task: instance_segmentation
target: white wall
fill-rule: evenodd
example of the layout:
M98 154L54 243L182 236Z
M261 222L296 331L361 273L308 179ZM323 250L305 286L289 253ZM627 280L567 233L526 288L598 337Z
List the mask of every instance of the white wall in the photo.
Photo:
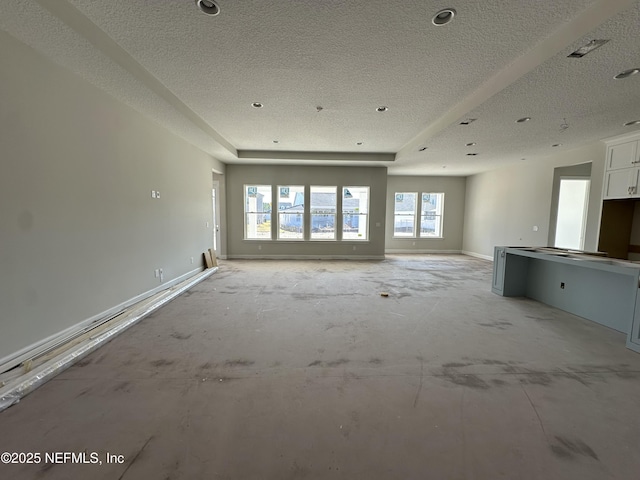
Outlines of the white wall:
M224 165L70 72L54 64L7 34L0 32L0 364L24 350L151 290L160 286L160 279L154 277L154 269L163 268L165 283L197 271L201 265L201 254L212 244L212 229L205 224L212 219L212 169L223 171ZM161 191L160 199L151 199L151 190Z
M589 199L585 244L585 250L597 250L599 226L602 198L602 186L606 147L599 142L585 147L564 152L539 160L525 161L512 166L472 176L467 178L465 203L463 249L464 252L489 258L493 256L493 248L498 245L517 246L547 246L551 216L553 180L555 167L580 164L588 162L592 163ZM534 226L538 226L538 231L533 231Z

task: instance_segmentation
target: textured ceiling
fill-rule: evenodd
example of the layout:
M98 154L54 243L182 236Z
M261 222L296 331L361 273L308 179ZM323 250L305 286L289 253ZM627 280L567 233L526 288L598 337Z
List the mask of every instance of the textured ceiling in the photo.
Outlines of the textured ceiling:
M288 0L218 0L222 12L214 18L201 14L193 0L55 0L0 2L0 27L58 63L70 69L225 162L294 162L387 165L391 174L468 175L514 162L526 161L634 130L621 124L640 118L640 74L625 80L613 80L614 73L640 66L640 1L619 0L487 1L456 0L449 3L427 0ZM566 55L593 38L606 38L612 41L582 59L567 59ZM449 25L435 28L429 20L443 7L453 7L459 12ZM466 127L457 124L466 117L479 119ZM532 116L527 124L515 124L516 118ZM389 106L386 113L375 112L379 105ZM251 102L263 102L263 109L252 108ZM565 118L570 128L559 132ZM476 141L472 150L464 144Z

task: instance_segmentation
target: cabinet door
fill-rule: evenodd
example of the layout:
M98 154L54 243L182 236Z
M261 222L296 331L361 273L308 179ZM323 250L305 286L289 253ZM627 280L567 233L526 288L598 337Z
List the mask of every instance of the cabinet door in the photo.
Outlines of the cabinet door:
M633 141L608 147L606 169L609 170L625 168L631 167L638 163L637 153L638 141Z
M604 186L604 199L625 198L629 198L631 195L631 189L634 185L637 191L638 168L632 168L630 169L626 169L609 171L605 173Z

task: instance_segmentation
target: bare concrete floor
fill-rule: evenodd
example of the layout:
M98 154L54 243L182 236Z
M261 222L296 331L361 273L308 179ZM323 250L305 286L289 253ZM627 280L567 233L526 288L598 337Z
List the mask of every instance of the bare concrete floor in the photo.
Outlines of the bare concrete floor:
M23 479L468 479L538 479L640 479L640 355L625 348L625 335L527 299L503 298L490 293L491 263L463 256L390 256L383 262L287 261L225 261L220 271L0 415L1 452L97 452L103 465L54 464L0 465L0 478ZM106 463L106 452L123 455L124 463Z

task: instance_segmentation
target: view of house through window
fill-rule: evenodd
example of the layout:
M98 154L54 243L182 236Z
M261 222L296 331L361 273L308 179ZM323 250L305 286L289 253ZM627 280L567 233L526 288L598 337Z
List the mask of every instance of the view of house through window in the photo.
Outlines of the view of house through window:
M304 202L305 186L277 186L278 198L277 206L278 210L278 239L291 239L304 240Z
M417 193L413 192L395 192L394 213L394 237L415 237L415 226L417 198Z
M310 186L310 193L311 234L311 239L320 239L335 240L336 234L337 186Z
M444 198L444 193L422 193L421 200L421 214L420 237L442 237L442 218Z
M245 239L271 239L271 209L272 205L271 194L271 185L245 185L244 191L245 203Z
M343 226L343 240L368 240L368 220L369 198L369 186L351 186L349 187L343 187L342 204Z
M369 208L370 186L341 186L341 204L338 203L338 186L268 185L252 185L246 184L244 189L245 240L272 240L272 231L277 232L276 240L325 240L334 241L338 240L338 225L342 227L342 240L369 240ZM416 213L415 209L417 193L397 194L401 198L406 195L405 203L411 207L398 210L398 201L396 205L397 221L403 236L414 236ZM308 187L309 205L304 205ZM277 223L272 229L272 220ZM305 228L306 221L310 223Z

